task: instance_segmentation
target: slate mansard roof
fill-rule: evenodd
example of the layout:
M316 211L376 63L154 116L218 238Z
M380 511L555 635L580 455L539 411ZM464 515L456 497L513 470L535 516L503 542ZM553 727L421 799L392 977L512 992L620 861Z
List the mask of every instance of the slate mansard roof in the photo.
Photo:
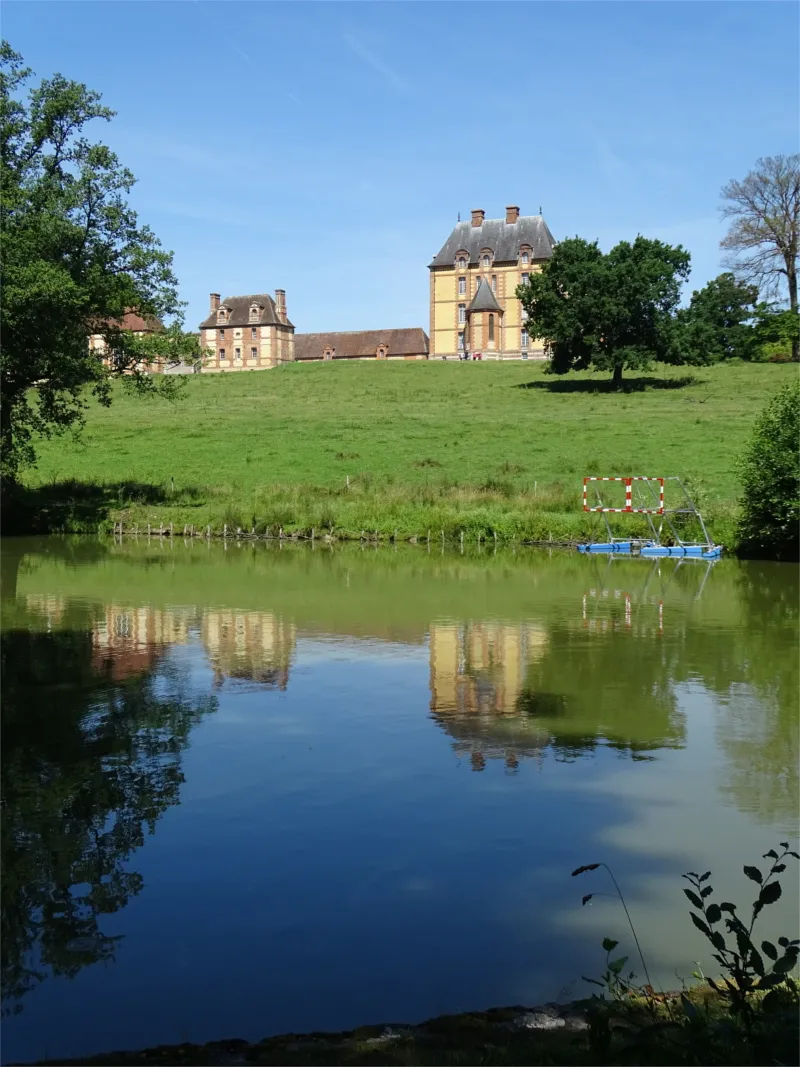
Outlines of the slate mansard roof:
M470 220L458 223L451 233L443 247L430 264L430 268L444 267L453 268L457 253L463 251L468 253L470 266L477 264L481 250L487 248L492 250L495 264L517 262L521 245L530 245L533 260L549 259L552 255L555 240L542 216L520 216L513 224L500 219L485 220L480 226L473 226Z
M283 325L294 326L291 322L282 323L278 317L274 300L269 294L252 294L227 297L221 301L219 307L229 309L230 313L223 326L228 327L259 325ZM199 329L213 328L219 325L216 312L212 312L200 325ZM263 308L260 318L256 320L250 320L250 307L253 302L260 304Z
M470 313L483 311L498 312L502 313L502 309L485 278L481 278L479 285L473 298L467 310Z
M379 345L385 345L388 356L428 354L429 348L429 341L426 333L421 327L381 330L355 331L323 333L295 334L295 360L322 359L326 346L334 350L334 359L375 357Z

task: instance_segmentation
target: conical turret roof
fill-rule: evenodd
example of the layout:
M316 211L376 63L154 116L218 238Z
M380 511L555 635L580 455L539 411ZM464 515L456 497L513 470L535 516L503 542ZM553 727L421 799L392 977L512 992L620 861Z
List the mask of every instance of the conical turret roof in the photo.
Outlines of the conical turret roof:
M502 313L502 309L485 278L481 278L479 285L473 298L467 310L468 315L473 312L492 311Z

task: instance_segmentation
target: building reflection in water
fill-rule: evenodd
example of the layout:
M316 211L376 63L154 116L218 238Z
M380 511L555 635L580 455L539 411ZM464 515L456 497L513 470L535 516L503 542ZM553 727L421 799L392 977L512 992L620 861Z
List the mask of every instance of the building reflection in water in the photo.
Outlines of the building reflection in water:
M296 627L273 613L250 611L139 607L116 604L102 605L91 624L92 667L116 682L153 667L161 654L172 645L186 645L193 635L198 635L214 672L214 684L218 689L227 679L253 681L268 688L286 689L296 644ZM58 627L68 607L67 601L56 597L27 596L28 609L36 612L50 629Z
M215 686L221 686L225 679L250 680L269 688L286 689L288 683L290 666L296 646L296 627L273 613L225 610L204 612L200 624L201 639L214 670Z
M454 740L453 748L458 755L469 757L473 770L482 771L490 759L503 759L508 771L515 772L522 758L531 757L539 759L551 736L532 719L521 714L520 707L528 667L543 655L548 645L547 632L531 624L486 623L440 624L430 626L430 671L431 713L435 720Z

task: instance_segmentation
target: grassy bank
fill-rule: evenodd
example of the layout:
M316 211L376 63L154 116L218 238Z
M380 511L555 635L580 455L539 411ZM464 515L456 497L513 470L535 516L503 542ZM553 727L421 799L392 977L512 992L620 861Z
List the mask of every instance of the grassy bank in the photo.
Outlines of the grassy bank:
M26 500L17 513L17 532L57 530L92 532L121 521L127 526L232 528L297 531L336 529L339 535L422 536L491 536L535 540L565 540L589 536L595 521L580 510L580 481L585 474L679 474L691 484L712 523L715 539L731 545L738 492L735 459L747 440L753 418L766 399L795 371L791 366L743 364L695 371L659 368L658 375L630 375L624 393L609 392L607 378L586 373L559 379L545 375L542 364L427 363L291 366L272 372L191 378L180 402L138 400L119 386L111 409L90 405L84 438L43 442L38 468L28 474ZM616 522L620 531L633 532L639 520L626 517Z

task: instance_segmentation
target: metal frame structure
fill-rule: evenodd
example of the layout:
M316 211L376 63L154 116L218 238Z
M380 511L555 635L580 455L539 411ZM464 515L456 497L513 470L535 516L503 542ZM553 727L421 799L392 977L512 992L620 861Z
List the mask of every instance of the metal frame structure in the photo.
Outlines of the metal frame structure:
M584 552L636 552L645 556L673 555L678 556L692 555L704 558L717 558L722 552L721 546L715 545L709 534L702 516L681 479L677 476L660 477L644 476L626 476L589 477L583 479L583 511L601 514L608 540L579 547ZM608 520L608 513L644 514L650 534L645 537L622 538L614 536ZM588 489L590 483L621 482L625 485L625 507L605 507L597 484L593 486L597 502L596 507L588 504ZM691 514L702 532L702 539L683 540L672 517ZM682 493L682 507L665 507L665 482L675 483ZM662 542L667 535L672 543L667 546Z

